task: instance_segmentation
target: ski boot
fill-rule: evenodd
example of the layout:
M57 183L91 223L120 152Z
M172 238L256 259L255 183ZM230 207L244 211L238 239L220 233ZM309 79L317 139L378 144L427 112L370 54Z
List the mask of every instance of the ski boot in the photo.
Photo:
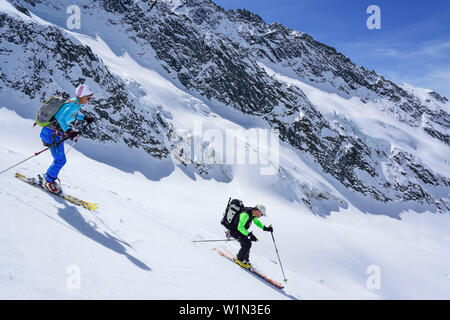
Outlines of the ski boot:
M242 261L236 258L233 259L233 260L242 267L246 269L252 269L252 265L251 264L248 260L244 260Z
M62 189L59 183L55 182L51 182L46 179L45 176L43 177L39 175L39 181L40 179L42 183L42 187L52 193L58 194L62 193ZM59 182L59 179L58 180Z

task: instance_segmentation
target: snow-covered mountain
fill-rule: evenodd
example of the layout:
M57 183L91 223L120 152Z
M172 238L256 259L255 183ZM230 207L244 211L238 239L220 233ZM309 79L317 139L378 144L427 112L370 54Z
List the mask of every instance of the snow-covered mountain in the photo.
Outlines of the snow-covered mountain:
M68 190L100 203L98 216L70 206L16 180L11 173L2 176L2 208L18 207L25 230L17 235L11 231L17 215L9 215L2 237L1 252L12 252L1 269L5 276L3 297L60 297L241 298L283 298L282 294L239 274L230 263L203 247L192 247L191 238L221 237L220 215L229 196L237 197L252 205L263 201L270 210L268 219L277 229L292 280L284 293L286 298L387 298L448 297L450 265L448 260L450 192L449 160L450 148L450 104L448 99L431 90L396 84L373 71L355 65L348 57L302 33L277 23L267 24L260 17L245 10L224 10L209 0L97 1L79 0L76 5L81 9L81 29L68 30L66 10L74 1L0 0L0 100L2 124L0 146L2 168L19 161L39 148L39 130L31 128L37 108L51 93L71 94L78 84L87 82L96 94L84 112L99 119L75 148L60 176ZM75 256L92 278L100 277L99 286L71 292L49 280L51 272L41 269L39 278L33 278L29 264L36 248L21 243L30 232L39 235L34 226L51 230L39 243L46 247L38 265L42 268L56 259L54 273ZM260 162L239 164L225 161L219 140L225 136ZM255 245L255 263L272 274L279 272L273 253L273 244L267 239ZM386 283L379 291L366 288L367 266L378 265L386 272ZM23 164L18 169L30 175L45 170L50 155ZM229 277L238 277L241 282L225 290L227 280L216 277L214 270L200 275L209 262ZM86 262L88 255L102 257L105 268L116 263L118 268L100 276L94 261ZM277 159L261 145L261 136L277 143ZM52 252L52 239L78 230ZM241 286L255 286L255 293L240 296L235 290ZM74 254L81 240L88 251ZM192 283L202 283L203 292L191 288ZM110 274L118 285L105 285ZM407 268L415 282L400 273ZM129 258L118 263L115 252ZM147 292L144 285L155 286L157 292ZM275 169L272 174L260 174L266 169ZM134 281L140 281L141 288L132 288ZM42 213L30 218L30 210ZM64 244L73 249L62 253ZM32 193L35 202L25 196ZM163 287L166 281L173 291ZM256 132L260 139L250 138Z
M36 18L18 19L4 14L2 32L5 64L18 66L8 59L20 62L20 70L2 69L3 95L10 96L9 91L19 92L24 96L19 103L27 103L27 117L34 112L29 103L37 104L52 92L69 91L76 84L89 79L99 93L92 111L101 121L100 131L94 138L103 141L123 141L131 147L143 149L151 155L162 159L169 158L172 148L169 142L173 129L170 124L170 106L166 103L158 103L155 94L147 94L136 80L111 74L103 63L102 51L95 51L88 37L100 38L116 55L125 52L144 68L154 69L174 83L179 89L187 91L206 104L211 102L234 109L261 120L261 125L279 130L281 139L312 159L320 168L348 189L385 203L409 202L410 206L445 211L450 207L448 201L437 189L450 187L450 180L438 170L416 156L417 141L399 125L419 129L410 132L426 133L424 144L432 143L447 148L449 144L449 101L435 92L399 86L377 74L355 66L347 57L301 33L275 23L268 25L257 16L244 10L225 11L210 1L169 1L149 2L127 1L95 1L79 2L84 14L80 32L76 34L61 30L65 26L69 1L30 1L13 1L16 7L32 17L32 12L52 23L43 23ZM374 126L390 135L397 130L406 145L398 149L390 136L379 139L366 129L367 124L348 117L346 112L337 112L335 102L323 108L302 90L302 85L276 76L273 72L353 102L353 110L374 112L395 118L395 128L371 116ZM176 128L189 129L193 124L185 123Z

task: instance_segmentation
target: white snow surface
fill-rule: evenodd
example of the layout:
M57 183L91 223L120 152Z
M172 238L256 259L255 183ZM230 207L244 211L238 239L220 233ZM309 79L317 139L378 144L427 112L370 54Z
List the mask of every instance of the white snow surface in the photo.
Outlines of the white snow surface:
M30 176L45 172L53 159L48 151L0 175L0 299L388 299L450 299L450 215L427 212L402 211L400 219L363 213L290 147L280 143L280 165L285 175L263 176L256 165L232 165L233 179L228 184L216 179L204 179L195 173L189 175L177 166L153 179L142 172L159 162L133 151L121 144L101 144L81 138L68 155L68 161L59 176L66 193L100 205L96 211L90 212L22 182L13 176L17 171ZM232 111L224 111L226 106L205 102L182 90L156 66L154 70L140 65L126 52L119 54L109 48L107 39L66 31L80 42L91 47L113 73L137 85L147 94L142 98L149 106L162 108L171 115L174 128L192 132L195 123L202 123L204 129L215 129L222 133L229 129L241 129L262 126L259 121ZM357 101L347 100L300 82L261 62L266 71L280 80L300 87L321 112L348 116L367 135L417 153L428 165L442 174L448 175L448 147L414 129L381 115L366 105L363 111ZM260 240L252 245L251 261L257 269L285 285L283 292L254 277L214 252L213 248L226 248L236 253L240 246L234 242L191 243L193 240L224 239L224 230L219 222L229 197L241 198L247 206L262 203L267 207L268 216L260 219L265 225L274 225L274 235L287 280L285 284L271 235L253 226L252 231ZM33 120L20 117L14 110L16 106L0 101L0 171L32 155L43 148L39 136L39 128L32 128ZM300 181L305 182L297 187L302 193L327 195L346 206L336 207L328 216L316 215L292 199L299 196L285 185L295 185ZM0 0L1 11L27 19L4 0ZM79 271L79 288L73 286L74 269ZM378 276L379 287L372 288L374 276ZM40 19L32 18L40 23L48 23ZM247 147L253 152L255 145Z
M400 220L382 216L363 214L353 207L333 213L325 219L283 199L258 182L255 174L249 182L247 170L239 170L231 183L220 183L214 180L190 179L177 167L171 175L159 181L148 180L139 172L128 173L88 158L74 148L68 155L68 162L59 175L66 193L100 204L95 213L75 206L14 178L13 172L18 171L30 176L43 171L52 160L50 153L45 153L0 176L0 198L2 222L0 226L0 299L92 299L96 298L177 299L395 299L448 299L450 291L449 215L443 214L404 212ZM237 243L191 243L195 239L224 239L223 229L218 221L229 196L239 197L249 204L265 203L269 216L260 220L274 226L274 234L287 279L284 291L274 289L213 252L214 247L225 247L234 252L238 250ZM0 111L0 166L5 168L31 155L40 148L38 130L32 127L32 122L3 107ZM252 246L251 260L257 268L279 282L283 279L271 235L253 226L252 230L260 240ZM369 289L370 274L368 268L375 265L380 269L380 289ZM80 270L80 289L69 289L73 265ZM80 138L80 144L89 142Z

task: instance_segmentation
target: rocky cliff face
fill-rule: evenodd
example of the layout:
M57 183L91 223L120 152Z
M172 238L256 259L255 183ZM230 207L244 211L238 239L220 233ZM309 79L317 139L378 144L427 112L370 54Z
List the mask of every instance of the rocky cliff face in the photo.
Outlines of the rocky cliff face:
M445 144L450 145L450 117L444 107L448 102L447 98L431 91L426 98L415 95L414 90L399 86L373 71L357 66L349 59L332 48L316 41L306 34L288 28L278 23L266 24L260 17L245 10L226 11L208 0L162 0L144 1L116 0L81 1L86 19L107 27L110 33L118 33L137 48L143 64L155 58L171 77L190 91L198 93L208 100L217 101L242 112L262 119L280 132L280 138L302 153L312 157L324 172L331 175L347 188L382 202L411 201L446 212L450 207L448 200L434 192L436 187L450 188L450 179L426 166L417 156L392 147L385 140L375 143L354 124L345 119L322 114L298 86L289 86L266 73L258 62L265 61L278 65L290 71L303 81L326 91L336 93L343 97L358 97L363 103L376 102L380 111L391 115L410 126L418 128ZM167 140L170 125L156 109L146 114L147 107L138 104L133 98L126 83L109 72L89 49L73 42L55 27L37 27L31 23L27 24L2 14L0 18L2 60L16 52L24 52L19 59L21 66L28 66L19 70L1 70L0 85L24 93L31 99L38 97L42 100L46 94L59 88L74 86L88 78L94 80L102 94L96 97L97 106L92 111L102 122L101 140L125 141L131 147L142 147L154 157L167 157L171 147ZM44 11L60 13L71 3L65 1L13 0L13 4L23 12ZM62 82L53 80L56 73Z
M90 109L82 112L92 115L99 120L95 129L88 128L84 135L103 142L110 141L116 142L123 141L130 147L142 148L154 157L161 158L167 157L169 153L166 143L170 125L158 110L152 110L141 105L134 99L129 85L116 76L112 75L97 56L93 54L90 48L82 45L66 35L59 28L52 26L43 26L32 22L14 18L5 14L0 14L0 90L8 90L21 93L23 100L36 101L36 111L39 104L55 93L68 97L73 92L73 88L89 79L96 86L92 88L96 94L92 101Z

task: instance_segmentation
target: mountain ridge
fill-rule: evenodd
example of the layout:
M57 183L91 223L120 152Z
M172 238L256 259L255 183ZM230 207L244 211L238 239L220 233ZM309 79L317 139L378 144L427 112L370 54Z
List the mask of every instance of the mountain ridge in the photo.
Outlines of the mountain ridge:
M324 172L332 176L347 188L382 202L411 201L434 207L440 212L450 210L448 199L432 191L436 183L445 188L450 187L450 179L422 163L411 152L390 147L378 144L373 145L350 126L340 124L340 116L329 121L329 116L322 114L298 85L289 85L268 74L261 63L271 63L290 70L298 79L344 98L359 97L363 105L370 103L377 105L379 110L414 128L422 127L423 132L449 146L450 115L441 107L448 103L447 99L432 91L428 92L428 98L422 100L411 93L372 71L357 67L351 60L330 47L316 41L306 34L290 29L278 23L267 24L256 16L244 10L226 11L210 1L161 1L140 3L131 1L94 1L91 6L81 5L86 13L84 24L90 27L102 20L107 27L98 31L101 36L114 29L120 35L118 45L135 43L137 50L132 56L144 66L157 61L172 79L178 81L189 92L197 92L208 101L217 101L241 112L262 119L279 132L281 140L288 143L302 153L311 155ZM146 116L136 115L133 123L119 128L129 131L121 137L130 147L143 148L153 156L167 160L172 149L170 138L174 129L162 116L167 113L155 110L149 126L151 134L138 133L139 122L144 120ZM45 2L31 0L11 2L31 12L61 10L67 1L54 1L51 6ZM110 103L116 107L128 99L126 115L132 115L135 109L136 100L129 100L129 85L121 83L122 98ZM118 122L97 105L97 116L117 126ZM396 175L385 174L386 170L407 172L405 178L395 180ZM105 140L109 130L118 130L111 127L102 131ZM196 166L202 172L207 172L210 168ZM93 59L87 50L84 60ZM99 75L91 79L99 84ZM144 111L148 107L144 105L137 109ZM61 60L71 60L70 56Z

